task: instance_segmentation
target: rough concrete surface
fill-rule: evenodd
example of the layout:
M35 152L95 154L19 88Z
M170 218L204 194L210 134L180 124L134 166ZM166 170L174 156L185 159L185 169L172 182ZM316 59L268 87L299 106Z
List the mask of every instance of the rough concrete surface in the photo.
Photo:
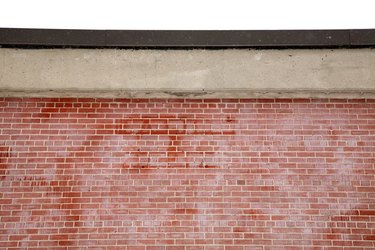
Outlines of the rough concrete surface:
M265 97L301 96L306 97L336 96L341 97L375 97L375 49L299 50L163 50L67 49L2 49L0 51L0 90L2 96L23 95L59 96L60 95L93 96L176 97Z

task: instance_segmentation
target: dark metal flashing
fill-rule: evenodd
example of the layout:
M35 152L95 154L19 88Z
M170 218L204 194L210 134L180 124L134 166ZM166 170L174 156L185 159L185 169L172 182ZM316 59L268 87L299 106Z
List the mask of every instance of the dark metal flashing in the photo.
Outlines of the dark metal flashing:
M257 30L246 31L244 30L220 31L218 30L196 31L138 30L74 30L52 29L24 29L0 28L0 47L33 48L120 48L143 49L189 49L202 48L211 49L234 48L252 48L259 49L276 48L280 49L293 48L345 48L368 47L375 47L375 29L351 30Z

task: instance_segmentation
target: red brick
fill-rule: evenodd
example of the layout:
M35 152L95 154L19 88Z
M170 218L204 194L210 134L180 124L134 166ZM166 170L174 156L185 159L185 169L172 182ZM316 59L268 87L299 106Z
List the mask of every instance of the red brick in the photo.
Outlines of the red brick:
M304 248L313 249L369 248L374 247L375 181L374 159L375 155L375 101L367 99L142 99L81 98L0 98L0 246L8 248L52 249L81 248L131 249L296 249Z

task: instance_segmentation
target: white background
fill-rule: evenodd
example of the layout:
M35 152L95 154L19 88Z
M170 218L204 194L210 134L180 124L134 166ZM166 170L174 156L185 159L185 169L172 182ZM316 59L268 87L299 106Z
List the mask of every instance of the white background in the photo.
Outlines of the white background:
M375 28L375 0L279 0L260 0L256 1L248 0L228 0L224 1L216 0L122 0L60 0L0 0L0 28L54 28L77 29L135 29L146 30L150 29L163 30L227 30L232 29L236 30L285 29L346 29Z

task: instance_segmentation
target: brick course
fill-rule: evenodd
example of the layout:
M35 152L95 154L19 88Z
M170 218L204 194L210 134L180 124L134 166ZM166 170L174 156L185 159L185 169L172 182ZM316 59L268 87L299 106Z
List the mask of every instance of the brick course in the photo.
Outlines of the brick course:
M0 249L7 249L190 249L343 249L374 249L375 243L375 100L367 99L115 99L84 98L0 98Z

